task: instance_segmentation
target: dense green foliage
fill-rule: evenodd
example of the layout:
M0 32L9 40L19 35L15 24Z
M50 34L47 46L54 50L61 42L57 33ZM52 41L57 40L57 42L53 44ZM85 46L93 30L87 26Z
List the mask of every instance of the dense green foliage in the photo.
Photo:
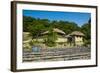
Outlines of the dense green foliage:
M23 31L26 32L30 32L33 38L40 36L41 33L45 31L49 31L50 33L48 35L44 36L45 38L45 40L46 44L50 46L55 45L55 40L57 40L57 34L53 32L52 33L53 28L57 28L64 31L67 35L68 34L74 31L80 31L84 33L85 34L84 38L85 36L84 42L85 40L86 44L90 44L91 35L90 37L91 29L91 20L90 20L85 24L84 24L80 27L75 23L74 22L64 21L51 21L47 19L42 19L36 18L25 16L23 18Z
M88 23L84 24L81 28L81 31L86 35L84 36L85 40L84 38L85 44L91 44L91 20L89 20Z
M55 41L57 40L57 36L58 37L56 32L53 32L53 31L52 27L50 30L49 28L49 32L47 36L46 34L44 37L45 42L44 43L48 46L53 47L51 46L56 46L56 42Z
M28 32L32 31L33 32L34 30L34 33L32 34L36 35L38 33L40 33L44 31L49 29L50 28L58 28L62 30L67 34L73 31L81 30L80 29L80 28L77 24L73 22L63 21L51 21L47 19L38 19L30 17L24 16L23 19L24 24L23 25L24 29L23 27L23 31L27 31L25 32L29 31ZM37 30L38 30L38 31L37 32ZM37 33L35 33L35 32L36 32Z

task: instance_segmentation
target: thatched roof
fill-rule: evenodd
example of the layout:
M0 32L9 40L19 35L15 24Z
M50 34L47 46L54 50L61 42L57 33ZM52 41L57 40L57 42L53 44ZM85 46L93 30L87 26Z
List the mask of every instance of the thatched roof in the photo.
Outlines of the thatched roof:
M68 35L65 36L66 38L71 37L69 33Z
M74 35L83 36L85 35L81 32L79 31L75 31L73 32L69 35Z
M65 32L57 28L54 28L53 31L54 32L60 33L61 34L65 34ZM48 31L46 31L41 34L46 34L50 32Z

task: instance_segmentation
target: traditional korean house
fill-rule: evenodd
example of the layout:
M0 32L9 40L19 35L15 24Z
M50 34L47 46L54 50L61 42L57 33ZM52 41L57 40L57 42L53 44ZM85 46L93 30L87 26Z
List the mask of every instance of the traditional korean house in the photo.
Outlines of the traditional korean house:
M82 32L78 31L75 31L71 33L70 36L72 38L72 42L73 42L75 46L81 46L85 43L83 42L84 34Z
M54 27L53 32L56 32L58 36L56 41L57 43L62 42L67 42L67 40L65 36L67 34L65 32L57 28L55 28ZM41 34L44 35L45 35L49 33L49 31L46 31Z

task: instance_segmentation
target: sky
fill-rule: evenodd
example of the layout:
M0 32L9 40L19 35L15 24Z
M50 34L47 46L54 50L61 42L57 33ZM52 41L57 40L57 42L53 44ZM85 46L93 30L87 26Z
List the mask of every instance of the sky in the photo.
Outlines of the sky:
M30 16L36 18L44 19L48 19L52 21L55 20L59 21L60 20L64 21L75 22L77 24L79 25L77 26L82 26L84 24L88 22L88 21L91 17L91 13L75 12L67 12L53 11L47 11L33 10L23 10L23 15L26 16Z

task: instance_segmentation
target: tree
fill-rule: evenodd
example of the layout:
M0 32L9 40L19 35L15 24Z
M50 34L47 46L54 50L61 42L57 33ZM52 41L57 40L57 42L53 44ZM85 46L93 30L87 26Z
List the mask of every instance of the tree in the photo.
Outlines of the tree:
M45 28L43 24L39 24L30 26L28 27L30 28L29 31L31 34L33 38L35 38L39 36L39 34L40 36L42 32L45 31Z
M31 17L25 16L23 16L23 30L24 32L28 32L29 31L28 27L31 25L32 25L33 20L34 20L36 19Z
M58 37L57 38L57 33L55 31L54 33L52 28L50 29L49 30L48 36L47 34L44 38L45 42L46 45L50 47L55 46L56 46L56 42L54 41L56 41Z
M86 45L91 44L91 20L89 19L88 23L86 23L81 27L81 31L85 34L84 38L85 44L88 44Z
M80 30L80 28L76 23L67 21L57 21L59 22L55 21L56 22L52 25L56 28L60 28L58 29L62 30L67 34L68 34L74 31Z

